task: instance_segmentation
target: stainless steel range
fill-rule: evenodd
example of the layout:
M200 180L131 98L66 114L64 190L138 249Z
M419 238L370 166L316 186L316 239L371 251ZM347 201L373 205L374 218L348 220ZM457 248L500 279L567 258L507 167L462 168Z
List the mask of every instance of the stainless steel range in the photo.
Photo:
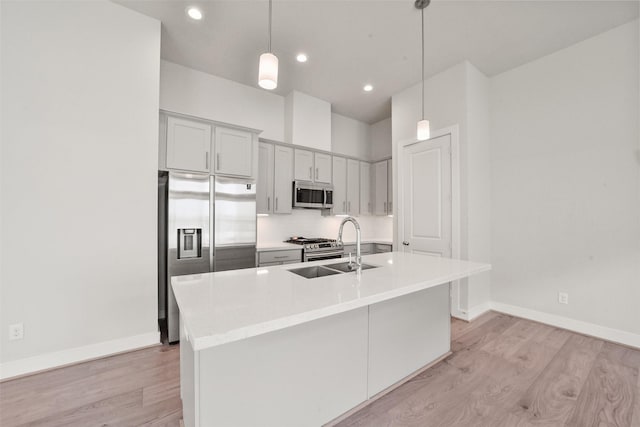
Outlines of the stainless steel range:
M344 249L342 243L338 243L335 239L317 238L292 237L284 242L297 244L303 246L303 262L342 258L344 254Z

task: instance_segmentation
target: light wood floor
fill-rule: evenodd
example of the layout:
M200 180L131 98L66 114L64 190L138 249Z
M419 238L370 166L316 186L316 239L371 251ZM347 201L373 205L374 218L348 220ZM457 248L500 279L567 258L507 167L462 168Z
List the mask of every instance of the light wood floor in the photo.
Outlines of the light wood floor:
M640 427L640 351L617 345L552 327L501 314L490 312L470 323L452 319L452 355L443 361L341 422L338 426L485 426L489 427L562 426L627 426Z
M537 425L558 426L640 426L640 351L524 320L492 312L470 323L452 320L452 355L440 363L343 421L339 426L466 426L517 427ZM159 346L0 383L0 426L177 426L181 415L179 392L179 347Z

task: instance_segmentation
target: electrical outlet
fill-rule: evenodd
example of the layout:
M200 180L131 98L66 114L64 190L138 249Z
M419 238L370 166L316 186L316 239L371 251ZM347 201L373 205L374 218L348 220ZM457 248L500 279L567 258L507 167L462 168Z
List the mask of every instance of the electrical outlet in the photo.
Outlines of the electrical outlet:
M564 292L559 292L558 295L558 302L561 304L568 304L568 293Z
M19 323L15 324L9 325L9 340L18 340L23 339L24 332L23 327L23 323Z

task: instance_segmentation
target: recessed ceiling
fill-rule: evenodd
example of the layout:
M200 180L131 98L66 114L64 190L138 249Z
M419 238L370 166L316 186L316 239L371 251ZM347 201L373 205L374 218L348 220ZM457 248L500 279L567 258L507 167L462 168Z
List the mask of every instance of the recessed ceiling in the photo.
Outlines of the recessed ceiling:
M420 82L420 12L414 8L412 0L369 1L289 0L273 0L272 48L280 63L277 93L284 96L294 89L331 102L333 111L372 124L391 115L391 95ZM639 9L637 1L434 1L425 11L425 74L429 77L467 59L488 76L493 76L637 18ZM258 88L257 82L258 58L267 48L268 0L211 1L113 0L117 3L162 21L162 59ZM200 22L188 18L185 12L189 5L197 5L205 15ZM309 59L304 65L295 60L298 52L305 52ZM371 84L375 89L371 92L362 91L364 84Z

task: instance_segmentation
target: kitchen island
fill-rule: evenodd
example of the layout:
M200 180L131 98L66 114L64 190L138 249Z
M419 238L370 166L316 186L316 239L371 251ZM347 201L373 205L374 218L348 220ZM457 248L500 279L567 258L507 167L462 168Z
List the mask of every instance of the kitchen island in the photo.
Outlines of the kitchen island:
M319 426L377 395L450 351L449 282L488 270L490 265L407 253L393 252L362 257L362 262L376 267L361 272L335 273L322 277L308 279L288 271L296 268L332 264L337 260L173 277L172 285L180 311L181 329L181 391L185 426Z

